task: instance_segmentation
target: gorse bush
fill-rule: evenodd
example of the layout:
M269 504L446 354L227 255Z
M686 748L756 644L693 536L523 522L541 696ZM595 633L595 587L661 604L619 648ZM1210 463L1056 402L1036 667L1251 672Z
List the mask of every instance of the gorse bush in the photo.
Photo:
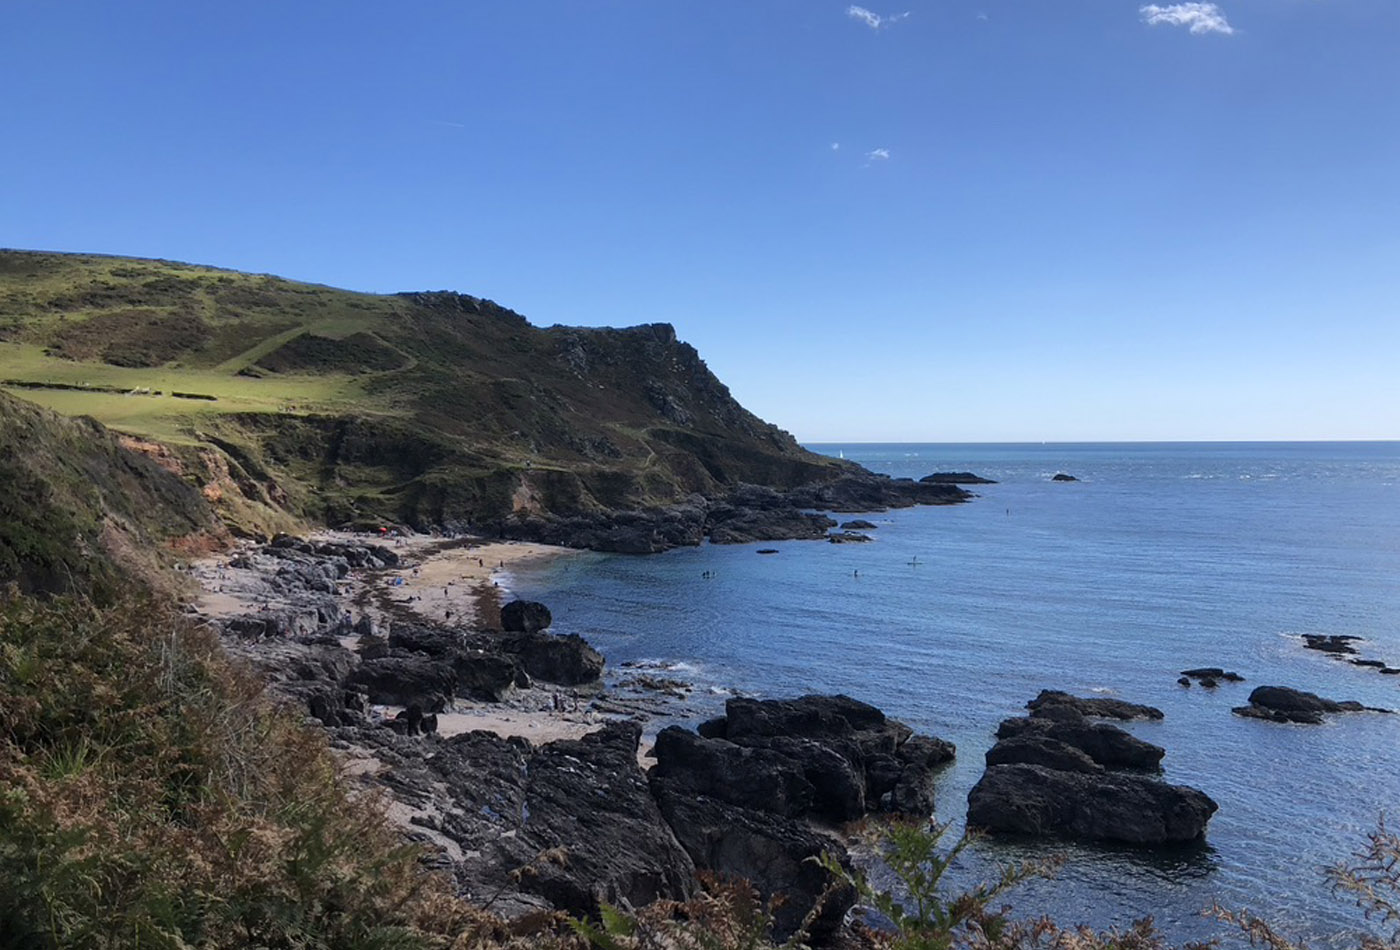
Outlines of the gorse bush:
M7 947L401 948L467 946L498 936L496 922L456 900L444 882L421 871L417 850L405 846L372 801L349 800L322 739L264 697L258 680L228 664L214 640L171 610L145 601L102 610L76 601L19 601L0 608L0 945Z

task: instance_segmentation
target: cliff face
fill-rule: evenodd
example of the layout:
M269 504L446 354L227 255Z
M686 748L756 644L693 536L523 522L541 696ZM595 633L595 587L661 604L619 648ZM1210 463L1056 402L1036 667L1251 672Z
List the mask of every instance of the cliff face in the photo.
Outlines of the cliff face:
M158 571L160 552L196 548L218 542L222 530L200 491L142 454L125 448L117 437L90 419L67 419L0 393L0 594L7 589L23 594L88 593L101 599L134 578L158 583Z
M858 469L802 450L789 434L745 411L690 347L665 323L622 329L531 326L523 317L487 300L446 292L378 296L169 262L0 251L0 386L68 414L86 413L128 434L166 445L234 523L257 530L258 512L283 510L320 523L398 521L417 526L456 523L490 527L525 518L576 517L678 504L696 493L715 499L744 482L784 489L834 480Z

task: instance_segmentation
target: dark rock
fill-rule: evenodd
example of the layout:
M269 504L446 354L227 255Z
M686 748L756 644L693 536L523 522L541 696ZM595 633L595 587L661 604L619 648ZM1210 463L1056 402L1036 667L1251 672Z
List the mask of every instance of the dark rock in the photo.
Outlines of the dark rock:
M1237 682L1243 682L1245 678L1237 673L1225 670L1218 667L1197 668L1181 671L1181 676L1199 679L1211 678L1218 681Z
M1058 473L1053 476L1051 480L1057 482L1076 482L1080 480L1076 477L1065 473Z
M727 738L727 719L723 716L719 716L700 723L696 730L698 734L706 738Z
M1379 673L1386 675L1395 675L1400 674L1400 668L1396 668L1387 666L1380 668Z
M838 884L815 860L827 852L845 861L845 851L838 841L818 833L798 820L736 806L705 795L697 795L689 788L653 773L651 784L657 804L695 866L728 877L750 881L763 901L775 902L773 938L782 942L795 933L818 902L825 898L808 935L814 943L829 937L837 930L856 897L851 887Z
M1200 680L1200 684L1203 688L1214 689L1218 687L1218 682L1213 678L1209 677L1205 677Z
M1202 838L1210 816L1218 809L1216 803L1199 790L1184 786L1174 786L1145 776L1117 773L1088 773L1064 771L1028 764L992 765L969 794L968 825L996 832L1035 835L1057 835L1081 839L1109 841L1145 846L1191 842Z
M1184 687L1191 687L1191 680L1185 676L1180 676L1177 681L1178 684Z
M843 530L854 530L858 531L873 530L877 529L878 525L862 518L843 522L839 527Z
M766 549L758 549L755 553L762 555L773 555L779 553L778 549L764 548Z
M363 661L351 675L350 681L363 689L374 703L405 706L416 705L429 712L443 711L455 691L456 674L449 664L418 654L404 654Z
M858 532L848 531L837 533L828 534L828 541L835 544L848 543L859 543L868 542L873 539L867 535Z
M986 762L988 766L1019 763L1038 765L1063 771L1091 773L1104 772L1103 767L1080 749L1044 735L1028 734L1000 741L986 753Z
M922 818L933 815L934 809L935 778L937 770L955 758L955 748L952 743L933 737L913 735L899 746L895 757L902 767L887 801L883 795L870 795L884 810ZM870 779L870 768L867 763L867 785L873 785Z
M970 472L936 472L923 477L919 481L924 483L945 484L996 484L996 481L982 477Z
M1042 690L1038 697L1028 702L1027 706L1034 716L1041 710L1050 707L1070 707L1086 717L1114 718L1121 720L1148 719L1159 720L1163 718L1162 711L1154 707L1108 698L1081 698L1060 691Z
M519 632L532 634L546 629L552 624L552 615L548 608L541 603L521 600L514 600L501 607L500 613L502 629L508 632Z
M1366 707L1355 701L1334 701L1309 693L1285 687L1259 686L1250 694L1248 706L1238 707L1231 711L1242 716L1280 722L1290 722L1304 724L1320 724L1327 713L1363 711L1388 712L1383 710Z
M480 731L443 741L427 763L431 771L422 789L450 789L450 807L438 807L441 833L457 843L463 855L455 869L474 896L502 895L494 908L513 914L540 906L531 895L560 910L579 915L597 915L599 902L641 907L659 898L687 899L691 892L694 867L659 812L635 758L641 726L621 721L577 740L553 742L533 750L526 740L507 740ZM532 870L514 875L523 866Z
M501 641L501 649L517 658L520 665L529 676L545 682L569 686L585 685L598 681L604 669L604 657L581 637L575 634L560 636L542 633L534 633L507 637Z
M1372 659L1365 659L1355 658L1348 661L1352 664L1357 666L1368 667L1379 669L1383 669L1388 666L1384 661Z
M672 788L696 795L705 795L722 802L772 814L792 817L803 816L811 811L817 792L807 779L799 762L788 756L769 749L744 747L723 739L708 739L672 725L658 733L653 750L657 763L653 770L655 777L669 780Z
M824 515L806 512L794 507L767 510L759 509L719 510L711 516L716 519L712 522L709 532L711 543L728 544L780 540L813 540L823 538L828 529L837 525L834 520Z
M1009 739L1017 736L1038 734L1079 749L1105 768L1154 770L1159 768L1165 749L1140 739L1115 726L1104 724L1077 723L1028 718L1016 718L1003 721L997 732L998 739Z
M522 681L523 674L519 657L502 652L500 643L490 638L478 637L470 639L456 630L395 623L388 638L389 649L401 652L410 651L427 655L450 666L456 677L455 692L459 695L489 702L499 702L506 698ZM527 675L523 682L528 685Z
M1303 634L1304 648L1334 654L1354 654L1358 651L1349 644L1364 639L1358 636L1348 635L1333 635Z

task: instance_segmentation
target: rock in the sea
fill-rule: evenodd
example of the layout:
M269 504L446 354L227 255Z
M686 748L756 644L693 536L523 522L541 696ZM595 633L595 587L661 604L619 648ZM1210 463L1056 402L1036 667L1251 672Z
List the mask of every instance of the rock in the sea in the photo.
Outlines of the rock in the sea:
M578 686L598 682L604 668L604 657L585 640L576 634L561 636L544 633L527 633L504 638L500 643L501 649L517 658L520 665L532 678L559 685Z
M1122 720L1147 719L1158 720L1163 718L1162 711L1154 707L1108 698L1081 698L1061 691L1044 690L1026 705L1032 711L1032 717L1049 711L1051 707L1069 707L1085 717L1112 718Z
M1041 735L1078 749L1102 766L1113 769L1157 770L1165 753L1164 748L1140 739L1115 726L1101 723L1071 722L1022 717L1002 721L996 736L1003 740L1025 735Z
M990 831L1043 836L1050 835L1150 846L1191 842L1200 839L1218 805L1200 790L1184 786L1176 786L1145 776L1114 772L1090 773L1059 770L1031 764L991 765L969 794L968 825Z
M996 484L996 481L979 476L971 472L936 472L918 479L920 482L928 484Z
M500 613L502 629L507 632L535 633L546 629L552 624L552 614L543 603L521 600L514 600L501 607Z
M779 553L778 549L765 548L763 549L758 549L755 553L762 555L774 555Z
M1182 686L1189 688L1191 685L1191 680L1187 677L1183 675L1177 679L1177 683Z
M861 531L874 530L878 527L875 523L862 519L857 519L843 522L839 527L843 530Z
M1303 634L1304 648L1334 654L1356 654L1356 650L1350 643L1361 641L1362 637L1351 635L1335 635Z
M1321 724L1326 713L1365 711L1388 712L1384 710L1367 707L1356 701L1333 701L1314 694L1286 687L1259 686L1250 694L1248 706L1237 707L1232 710L1235 714L1250 718L1256 718L1279 722L1288 722L1304 724Z
M1216 681L1237 682L1244 682L1244 677L1235 672L1225 670L1219 667L1208 667L1206 668L1195 668L1181 671L1181 676L1200 680L1211 679Z
M1062 472L1054 475L1051 480L1055 482L1075 482L1079 481L1078 477Z
M835 544L848 543L859 543L868 542L872 540L870 536L858 532L850 531L828 534L828 541Z
M1105 771L1103 767L1081 749L1045 735L1030 733L1000 741L986 753L986 764L990 766L1021 763L1039 765L1063 771L1093 773Z

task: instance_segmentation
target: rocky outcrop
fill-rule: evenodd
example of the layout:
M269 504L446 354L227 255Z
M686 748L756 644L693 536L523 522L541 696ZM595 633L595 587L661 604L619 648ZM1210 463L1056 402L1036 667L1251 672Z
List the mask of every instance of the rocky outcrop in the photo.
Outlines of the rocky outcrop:
M1348 635L1336 635L1302 634L1305 649L1315 650L1332 654L1347 655L1358 653L1351 644L1363 640L1360 636Z
M1249 695L1249 705L1234 708L1233 712L1244 717L1304 724L1319 724L1323 722L1325 714L1363 711L1388 712L1388 710L1367 707L1356 701L1333 701L1314 694L1286 687L1270 686L1259 686Z
M791 935L825 893L814 935L818 939L837 925L854 897L836 882L807 859L824 851L845 855L838 841L813 832L808 822L844 822L877 811L900 812L926 819L933 811L934 774L955 755L951 744L929 737L915 736L907 726L887 718L878 709L845 696L808 696L792 700L730 699L725 716L704 723L695 734L674 726L658 735L650 781L662 811L698 868L751 879L765 898L783 894L775 930L779 940Z
M878 526L874 523L864 519L855 519L840 523L840 530L862 531L875 530Z
M1088 722L1085 715L1127 719L1161 719L1160 709L1103 698L1085 699L1054 691L1045 691L1029 703L1031 716L1005 720L997 731L998 743L986 754L987 770L968 795L968 824L994 832L1112 841L1136 845L1162 845L1196 840L1204 834L1206 823L1217 806L1207 795L1192 787L1168 785L1155 776L1165 751L1112 725Z
M996 484L995 480L984 478L973 473L964 471L965 472L936 472L919 479L923 483L946 484L960 485L965 484Z
M507 632L518 632L530 634L547 629L552 623L552 614L544 604L526 600L513 600L501 607L500 614L502 629Z
M604 667L604 657L581 637L575 634L560 636L543 633L525 633L505 637L499 643L499 648L516 659L523 670L534 679L565 686L578 686L596 683L601 677Z
M1244 682L1244 677L1234 671L1227 671L1219 667L1207 667L1203 668L1194 668L1181 671L1180 676L1187 679L1188 683L1192 678L1200 681L1206 686L1208 681L1213 681L1208 684L1212 686L1220 682Z
M425 711L434 713L443 711L455 693L457 680L453 667L445 662L418 654L405 653L366 660L359 664L350 675L349 682L367 694L372 703L402 706L415 705Z
M853 531L843 531L828 535L828 541L833 544L856 543L862 543L869 542L873 539L865 534Z
M1075 482L1079 481L1078 477L1065 473L1056 473L1051 480L1055 482Z
M1064 836L1145 846L1186 843L1202 838L1209 818L1219 806L1198 789L1173 785L1136 775L1071 771L1030 764L992 765L969 794L968 824L991 831L1041 836Z
M1055 708L1072 710L1081 717L1097 717L1130 720L1140 719L1159 720L1163 718L1162 710L1153 707L1110 698L1081 698L1061 691L1043 690L1037 697L1026 704L1033 717L1056 718Z

